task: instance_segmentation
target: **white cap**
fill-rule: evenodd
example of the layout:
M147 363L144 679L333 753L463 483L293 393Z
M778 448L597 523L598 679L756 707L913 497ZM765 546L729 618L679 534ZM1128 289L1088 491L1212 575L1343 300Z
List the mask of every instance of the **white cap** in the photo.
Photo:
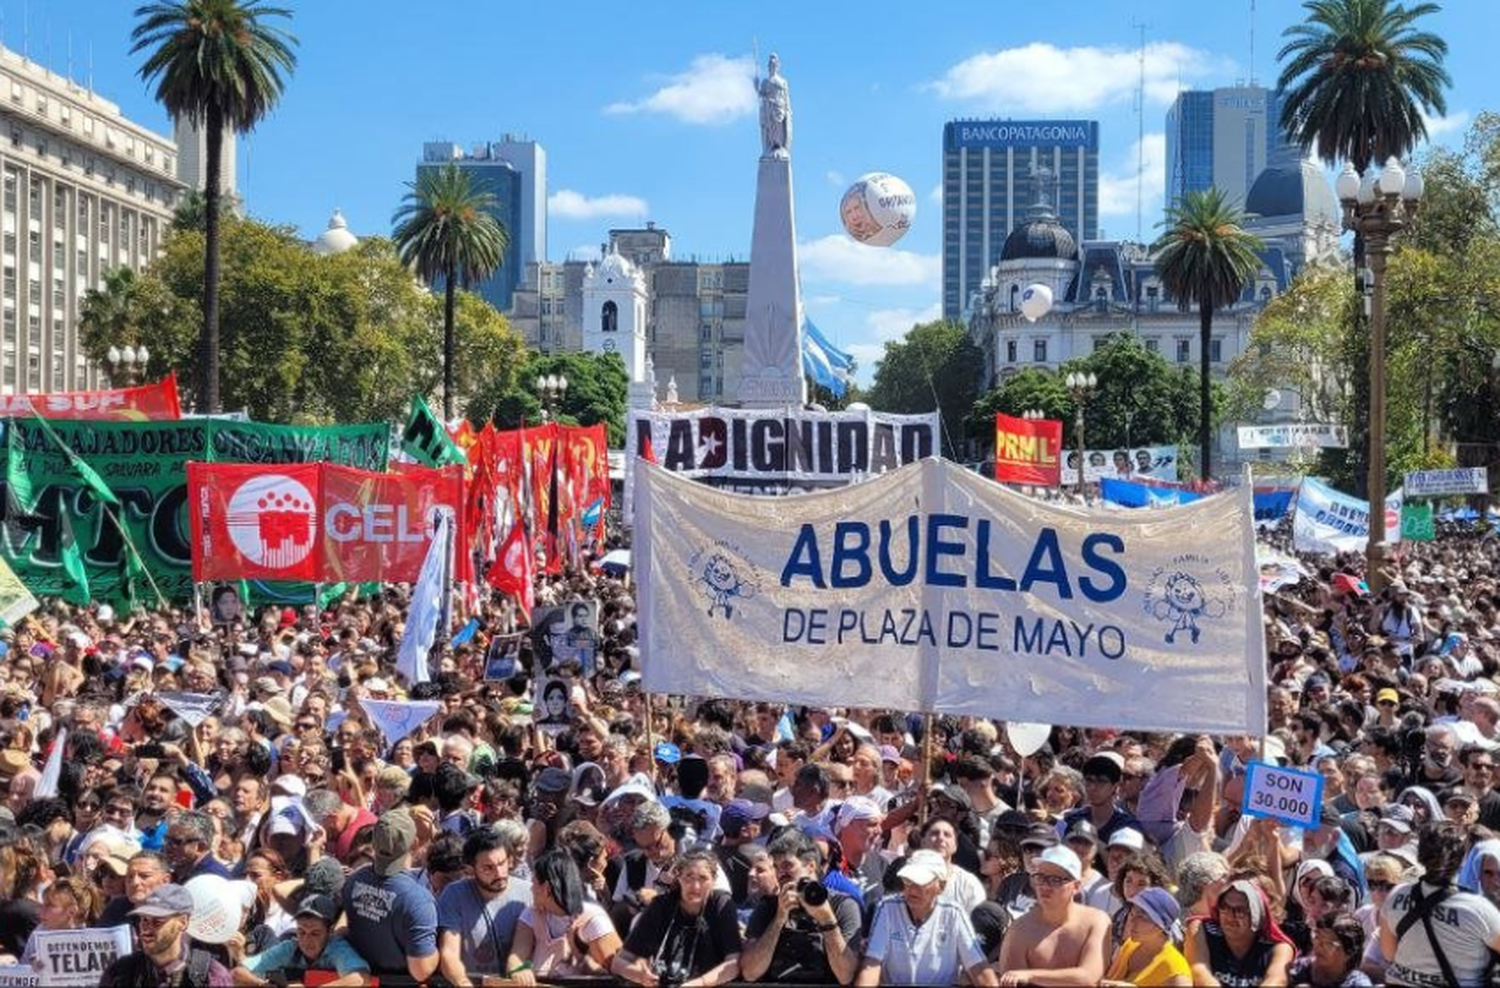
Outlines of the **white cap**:
M1137 851L1143 850L1145 846L1144 835L1139 831L1128 827L1119 829L1110 837L1107 843L1107 847L1123 847Z
M270 792L277 793L301 798L307 795L307 787L305 781L296 775L281 775L271 782Z
M1080 879L1082 872L1082 864L1077 854L1065 846L1059 845L1048 848L1034 858L1034 862L1038 864L1044 863L1052 865L1065 871L1075 880Z
M938 880L945 880L948 875L948 865L937 851L923 849L912 852L897 874L901 880L924 886Z

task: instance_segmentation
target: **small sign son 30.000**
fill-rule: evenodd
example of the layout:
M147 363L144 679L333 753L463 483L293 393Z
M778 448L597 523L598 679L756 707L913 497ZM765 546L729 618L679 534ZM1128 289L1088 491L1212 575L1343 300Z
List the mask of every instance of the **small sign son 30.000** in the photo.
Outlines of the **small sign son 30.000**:
M1254 817L1265 817L1298 827L1314 828L1319 825L1322 806L1322 794L1325 780L1319 773L1281 767L1258 761L1253 761L1248 765L1242 805L1243 814Z

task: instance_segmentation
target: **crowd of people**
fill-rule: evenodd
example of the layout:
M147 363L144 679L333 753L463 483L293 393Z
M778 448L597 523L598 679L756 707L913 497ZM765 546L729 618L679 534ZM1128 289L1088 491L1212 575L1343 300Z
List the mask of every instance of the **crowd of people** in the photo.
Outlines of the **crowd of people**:
M548 627L529 634L507 601L484 601L462 643L444 648L431 681L405 687L393 673L407 605L400 587L319 607L258 606L224 622L190 608L129 615L51 602L0 635L0 963L43 970L58 931L124 929L130 943L97 977L102 985L518 983L594 978L695 988L732 982L948 985L1487 985L1500 942L1500 623L1499 542L1478 533L1455 533L1409 550L1372 594L1357 559L1306 560L1311 576L1266 597L1270 731L1263 739L1054 728L1042 749L1020 756L998 722L866 709L819 709L718 698L649 697L642 692L630 580L591 571L540 579L537 598L582 628L588 603L596 627L557 638L588 653L554 649ZM1258 759L1314 771L1325 780L1317 827L1297 828L1240 813L1248 764ZM370 701L434 701L438 712L398 738L387 737ZM567 703L542 698L542 679L561 684Z

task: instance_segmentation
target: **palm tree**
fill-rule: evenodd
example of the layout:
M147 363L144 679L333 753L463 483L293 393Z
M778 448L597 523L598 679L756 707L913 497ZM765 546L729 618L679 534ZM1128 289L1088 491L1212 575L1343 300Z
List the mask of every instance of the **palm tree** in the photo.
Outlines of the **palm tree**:
M284 76L295 68L294 37L267 21L291 16L287 9L263 6L262 0L164 0L137 8L132 53L148 52L138 73L144 81L156 83L156 97L172 117L203 128L206 135L204 204L205 259L198 412L219 412L219 248L222 138L227 128L243 135L268 115L284 91Z
M87 290L79 309L78 318L81 340L87 353L101 356L110 345L138 342L136 297L138 293L136 275L132 268L124 265L104 271L101 287Z
M1200 477L1205 480L1211 477L1211 400L1210 353L1214 309L1233 304L1261 266L1256 252L1262 248L1261 240L1243 229L1244 215L1217 187L1205 190L1189 192L1177 205L1170 207L1162 224L1166 232L1151 248L1156 255L1155 268L1166 290L1183 306L1197 305L1200 319Z
M445 293L444 307L443 402L445 421L454 416L454 349L455 296L460 278L466 284L486 278L501 266L510 239L504 225L495 216L496 199L492 194L473 188L468 172L451 163L441 168L420 169L416 182L406 184L409 190L393 218L393 237L402 263L415 270L430 286L442 279Z
M1284 93L1279 123L1286 136L1330 165L1346 159L1361 173L1390 157L1406 157L1427 134L1424 116L1446 113L1444 90L1452 82L1442 63L1448 49L1445 40L1415 27L1417 20L1442 9L1436 3L1420 3L1410 8L1384 0L1307 0L1307 21L1287 28L1282 35L1289 39L1277 56L1283 65L1277 85Z

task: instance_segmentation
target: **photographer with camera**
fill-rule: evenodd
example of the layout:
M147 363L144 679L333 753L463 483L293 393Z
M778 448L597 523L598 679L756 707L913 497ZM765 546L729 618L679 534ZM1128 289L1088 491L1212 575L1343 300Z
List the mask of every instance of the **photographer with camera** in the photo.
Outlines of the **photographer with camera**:
M821 855L815 842L800 832L789 828L774 839L768 847L780 887L778 896L762 899L747 922L745 951L740 965L744 980L777 983L851 983L857 971L860 956L857 948L861 929L861 908L853 897L830 891L820 880Z
M631 930L622 949L615 956L610 967L615 976L638 985L666 988L710 988L738 979L742 944L735 907L729 893L714 887L719 873L717 857L709 850L691 850L679 858L673 871L676 881L673 887L652 899Z

